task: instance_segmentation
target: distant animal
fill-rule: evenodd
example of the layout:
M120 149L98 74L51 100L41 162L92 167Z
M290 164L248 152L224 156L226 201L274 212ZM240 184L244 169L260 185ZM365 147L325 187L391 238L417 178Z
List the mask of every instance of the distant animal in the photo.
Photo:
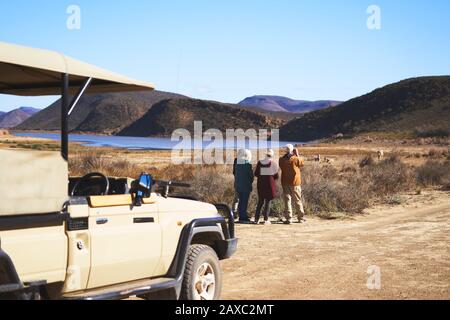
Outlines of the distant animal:
M315 162L320 162L321 160L321 156L319 153L314 159Z
M326 157L324 160L324 162L329 164L333 164L335 161L336 160L332 159Z
M383 150L379 150L377 153L378 160L381 161L384 157L384 152Z

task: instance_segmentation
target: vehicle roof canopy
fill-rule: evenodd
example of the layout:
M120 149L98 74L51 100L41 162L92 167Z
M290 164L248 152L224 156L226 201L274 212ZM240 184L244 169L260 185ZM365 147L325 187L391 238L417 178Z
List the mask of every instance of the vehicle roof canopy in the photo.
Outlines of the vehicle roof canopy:
M129 78L68 57L56 52L32 48L0 42L0 94L7 94L25 96L61 95L64 119L62 123L62 149L61 154L53 152L42 152L22 150L0 150L0 216L8 216L59 212L68 198L68 137L67 122L70 112L68 112L68 94L76 95L72 105L74 107L78 99L84 92L87 87L87 93L98 93L154 90L154 85Z
M132 91L154 90L154 85L126 77L74 59L57 52L33 48L0 42L0 93L24 96L61 95L61 74L70 74L70 85L69 89L70 93L74 94L88 77L94 79L87 92L91 93L121 92Z

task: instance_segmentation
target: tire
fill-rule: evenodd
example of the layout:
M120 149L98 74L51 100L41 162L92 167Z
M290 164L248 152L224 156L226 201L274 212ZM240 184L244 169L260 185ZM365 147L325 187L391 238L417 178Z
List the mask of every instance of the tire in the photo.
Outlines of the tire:
M189 301L196 300L218 300L220 297L222 286L222 273L218 257L215 251L210 247L206 245L191 245L188 251L180 299Z

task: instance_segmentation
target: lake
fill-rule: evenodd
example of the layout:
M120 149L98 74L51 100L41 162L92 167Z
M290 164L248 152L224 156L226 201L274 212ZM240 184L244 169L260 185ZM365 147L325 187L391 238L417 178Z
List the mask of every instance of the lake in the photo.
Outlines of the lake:
M179 141L173 141L169 138L141 137L110 136L92 135L86 135L72 134L68 137L70 142L78 142L87 147L109 147L136 150L163 150L182 149L186 148L193 149L206 149L213 142L204 142L196 140L184 141L181 145ZM257 149L276 148L279 146L283 146L289 143L296 144L295 142L280 142L277 144L274 142L258 143L258 140L248 140L244 143L230 140L223 142L223 149L236 149L240 148ZM54 133L14 133L15 136L22 137L40 138L58 141L60 140L60 134Z

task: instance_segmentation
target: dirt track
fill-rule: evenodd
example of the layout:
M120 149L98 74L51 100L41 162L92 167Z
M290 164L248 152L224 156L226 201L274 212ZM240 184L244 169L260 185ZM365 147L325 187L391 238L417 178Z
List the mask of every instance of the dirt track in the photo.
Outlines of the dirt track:
M237 226L237 233L240 240L238 253L234 257L223 264L225 277L222 298L227 299L450 299L450 194L441 192L416 196L403 206L374 208L368 211L369 215L361 216L351 220L329 221L311 219L305 224L261 226ZM377 265L381 268L381 290L371 290L367 288L368 266Z

